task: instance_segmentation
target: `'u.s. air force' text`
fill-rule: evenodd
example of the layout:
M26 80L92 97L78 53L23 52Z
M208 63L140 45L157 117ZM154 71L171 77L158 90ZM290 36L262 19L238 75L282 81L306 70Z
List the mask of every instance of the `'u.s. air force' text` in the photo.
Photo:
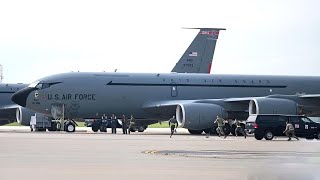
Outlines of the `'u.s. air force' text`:
M72 100L89 101L96 100L95 98L95 94L48 94L47 97L48 100Z

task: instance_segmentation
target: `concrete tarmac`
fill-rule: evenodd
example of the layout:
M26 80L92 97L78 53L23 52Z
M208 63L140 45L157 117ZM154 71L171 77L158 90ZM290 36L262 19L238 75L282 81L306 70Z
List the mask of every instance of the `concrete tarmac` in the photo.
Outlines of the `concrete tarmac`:
M173 179L208 179L239 180L243 179L254 180L283 180L287 179L294 180L320 180L320 140L308 140L292 141L288 142L286 138L280 138L270 141L263 140L259 141L252 137L247 138L230 136L225 139L214 136L209 137L188 135L185 130L178 129L178 133L169 138L169 129L150 129L143 133L134 133L130 135L123 135L119 129L117 134L94 133L88 130L74 133L56 132L29 132L24 130L6 131L0 128L0 180L25 179L134 179L150 179L154 180Z

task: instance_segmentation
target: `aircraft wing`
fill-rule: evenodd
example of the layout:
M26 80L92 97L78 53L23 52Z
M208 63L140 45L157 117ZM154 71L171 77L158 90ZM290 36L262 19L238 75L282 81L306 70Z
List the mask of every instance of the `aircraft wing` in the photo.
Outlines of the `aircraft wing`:
M299 97L306 98L320 98L320 94L302 94L304 95L300 95Z
M223 107L225 111L230 113L234 112L236 113L249 111L249 102L253 100L255 101L254 106L260 106L260 111L265 113L270 111L275 108L274 104L281 104L282 109L277 108L271 112L286 112L297 113L290 110L294 110L297 109L292 107L297 104L305 113L312 112L318 112L319 108L312 104L315 101L320 101L320 94L306 94L284 95L276 94L262 97L246 97L236 98L214 99L208 99L186 100L172 100L152 102L144 105L143 108L147 111L151 112L160 116L161 117L169 117L176 114L177 105L181 105L192 104L196 106L199 104L207 104L208 106L213 105L217 105ZM286 109L287 107L290 111Z
M17 105L18 104L12 104L10 105L6 105L0 106L0 109L15 109L21 106Z

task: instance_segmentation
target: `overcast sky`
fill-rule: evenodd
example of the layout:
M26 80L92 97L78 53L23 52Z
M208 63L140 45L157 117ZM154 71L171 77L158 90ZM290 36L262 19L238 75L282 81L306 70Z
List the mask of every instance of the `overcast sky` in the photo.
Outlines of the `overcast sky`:
M117 68L119 72L170 72L198 32L194 30L181 29L181 27L214 27L227 28L220 35L213 60L212 74L262 74L311 75L320 76L320 1L314 0L270 0L266 1L250 0L189 0L182 1L164 0L152 1L148 0L86 1L75 0L35 1L0 1L0 62L3 66L4 83L15 83L19 82L28 83L42 77L57 73L75 71L112 71Z

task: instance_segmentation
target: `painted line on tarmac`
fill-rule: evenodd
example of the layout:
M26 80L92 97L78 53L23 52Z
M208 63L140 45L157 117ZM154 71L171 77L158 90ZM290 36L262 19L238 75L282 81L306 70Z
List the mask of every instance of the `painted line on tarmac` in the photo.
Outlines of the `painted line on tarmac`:
M155 154L159 152L155 150L149 150L147 151L143 151L144 154Z

